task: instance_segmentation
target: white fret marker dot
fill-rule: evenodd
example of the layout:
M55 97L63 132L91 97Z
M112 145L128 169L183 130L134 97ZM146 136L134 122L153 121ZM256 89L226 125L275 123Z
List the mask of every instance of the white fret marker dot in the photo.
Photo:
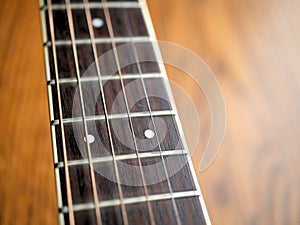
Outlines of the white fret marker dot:
M103 26L104 25L104 21L102 19L98 18L94 18L92 21L92 23L95 28L99 28Z
M145 137L149 139L153 138L155 134L153 130L148 129L144 131L144 133Z
M90 144L94 142L95 141L95 137L92 135L88 134L88 143ZM86 142L86 138L84 136L84 142Z

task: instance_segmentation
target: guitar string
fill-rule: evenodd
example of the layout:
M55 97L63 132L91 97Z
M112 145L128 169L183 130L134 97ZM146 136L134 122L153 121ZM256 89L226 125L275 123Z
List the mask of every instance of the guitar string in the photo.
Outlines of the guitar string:
M198 182L197 184L196 174L192 174L194 173L194 168L192 164L192 159L188 149L188 147L184 137L184 134L179 131L181 129L182 131L182 128L175 127L176 132L178 137L179 137L179 140L183 146L182 150L183 152L185 148L188 152L189 153L177 159L180 164L180 169L182 169L186 166L187 166L187 170L186 171L188 174L189 180L192 181L192 186L194 190L197 190L201 192L200 188ZM177 126L181 126L179 118L177 113L173 116L171 116L172 120L176 127ZM168 93L168 90L166 93L167 98L168 97L173 98L172 93ZM169 106L174 110L176 110L175 104L173 109L171 102L168 101ZM200 204L205 208L207 207L206 206L202 204L204 203L199 198ZM164 85L169 85L168 83L169 83L168 79L166 79L166 84ZM150 17L149 16L147 12L146 15L146 19ZM159 52L158 50L158 55L160 59L161 57ZM144 0L139 0L137 1L143 1L141 2L146 3ZM148 96L147 93L146 96ZM147 8L147 3L146 5ZM151 17L150 20L151 22Z
M108 130L109 140L110 145L112 153L114 167L117 183L118 192L120 197L121 204L121 208L123 221L125 225L128 225L128 220L125 207L122 189L120 179L120 177L117 166L117 162L115 159L115 152L113 142L112 134L108 117L107 104L106 106L105 94L102 81L101 76L100 66L97 60L98 59L95 40L95 37L92 25L92 19L91 15L90 10L91 9L86 6L85 7L85 11L89 32L89 33L91 40L93 53L95 61L97 74L100 88L101 99L102 101L105 117L106 125ZM89 0L84 0L84 3L89 4Z
M187 170L186 171L188 174L189 180L192 181L192 186L194 190L197 190L201 192L199 188L197 187L198 183L197 184L197 179L195 179L195 173L193 176L194 170L194 168L192 164L190 153L187 154L177 159L180 164L180 169L182 169L186 166L187 166ZM189 153L187 144L185 141L184 134L179 131L181 129L182 131L182 128L179 129L175 127L176 132L178 137L179 137L179 140L183 146L182 150L183 152L185 148ZM174 116L171 116L172 120L176 127L177 126L181 126L177 112ZM167 90L166 95L169 98L173 98L172 93L170 94ZM169 106L174 110L176 110L176 106L174 104L174 108L173 108L171 103L168 101ZM199 198L199 199L201 206L204 206L204 208L206 207ZM161 56L159 52L155 54L158 55L159 58L161 58ZM170 85L167 83L169 83L168 79L166 79L166 84L164 85ZM149 18L149 15L147 15L146 18ZM177 212L178 217L176 218L179 218L179 214ZM178 172L180 171L175 170ZM143 0L141 1L145 2ZM176 204L175 200L174 201Z
M66 7L67 11L68 22L70 31L72 47L74 55L75 66L76 70L76 75L78 84L80 101L82 115L84 127L84 133L87 150L89 163L90 172L92 184L93 200L94 200L95 208L96 220L98 225L102 225L101 214L100 212L99 201L96 185L95 176L95 172L93 167L92 158L90 147L88 139L88 131L85 113L85 109L84 105L83 96L82 90L80 73L78 60L78 56L76 47L75 38L74 26L71 8L70 4L70 0L65 0Z
M184 148L183 146L182 150L183 152L185 148L186 149L188 150L187 144L185 142L184 135L180 133L178 129L175 129L177 134L180 139L179 141L183 144ZM189 166L188 175L191 181L193 181L194 188L198 189L197 188L197 186L196 182L197 182L192 174L192 171L190 170L194 170L194 168ZM189 161L191 160L190 154L188 154L183 157L183 164L185 165L189 165ZM178 117L178 115L175 115L171 117L174 124L176 125L180 125L180 121L177 121L176 117ZM174 109L172 110L176 110L176 106L172 107L172 104L168 100L169 107ZM167 97L171 97L172 99L172 94L171 96L166 92ZM167 78L166 80L167 84L169 82ZM138 59L138 57L137 53L134 54L136 55ZM135 49L135 53L136 52L136 48L133 49ZM146 91L146 88L143 89ZM153 113L152 116L151 114L152 118L153 118ZM127 12L127 16L128 18L128 14ZM143 0L141 1L145 2ZM126 9L125 9L126 11L128 10ZM144 85L143 85L144 87L146 86ZM148 96L147 93L146 96ZM161 57L160 55L159 58ZM140 1L142 0L138 0ZM133 46L135 47L135 45ZM159 52L158 54L160 54ZM142 78L143 80L143 77Z
M137 158L139 170L140 170L143 187L146 199L150 220L151 225L155 225L155 221L153 212L150 201L149 200L149 195L148 190L146 186L144 173L142 169L142 165L139 154L136 138L134 132L134 130L132 120L130 114L130 109L129 109L127 96L125 91L125 87L120 66L119 58L118 53L116 49L116 44L114 40L114 32L113 30L111 18L109 10L107 6L107 2L106 0L102 0L104 14L108 29L110 38L112 39L112 45L114 56L116 63L119 75L122 92L124 98L126 109L126 110L128 117L129 124L133 139L134 143L134 146Z
M48 10L49 21L51 38L52 46L53 57L55 73L55 81L57 92L58 103L59 111L59 120L61 133L63 152L64 169L66 182L67 203L69 208L69 221L70 225L75 225L72 197L70 184L70 180L68 162L66 146L63 117L62 112L62 106L60 92L60 88L58 70L55 39L54 28L54 21L53 17L52 4L51 0L47 0Z
M187 154L177 159L179 161L180 165L185 165L184 166L179 169L183 169L186 164L187 166L188 164L188 171L187 169L188 176L192 182L193 188L196 190L201 190L197 188L197 180L196 180L194 175L193 174L194 167L191 165L190 164L192 159L190 155L191 154ZM179 132L179 130L175 128L177 135L180 139L179 140L183 146L182 150L183 152L185 148L188 152L188 147L186 142L185 141L184 134ZM177 112L176 115L172 116L171 116L173 123L177 126L181 126ZM175 110L176 110L176 106L172 107L172 104L168 101L169 106ZM134 46L135 54L137 57L138 59L138 54L137 56L135 45L132 46ZM170 96L170 94L166 92L167 96L172 98L172 93ZM169 82L167 78L166 80L167 84ZM144 81L143 82L143 86L145 87ZM202 205L203 204L200 200L200 204ZM179 218L179 214L177 212L178 217L176 218ZM153 119L153 115L149 115L152 117ZM155 123L153 121L153 123L155 127ZM174 204L176 203L174 199ZM146 91L146 88L143 89ZM149 103L148 97L147 100ZM127 12L127 16L128 18L128 14ZM141 78L144 80L143 77ZM128 10L126 9L125 9L126 11ZM146 96L148 96L147 93ZM160 54L159 52L158 55ZM161 57L160 55L159 58ZM150 105L149 106L151 109ZM144 4L144 1L142 0L143 1Z
M181 221L180 221L178 209L174 198L173 196L173 192L171 184L168 178L169 177L164 158L162 154L162 148L160 142L158 138L158 134L155 122L154 121L154 116L153 116L151 107L148 94L147 91L143 76L142 75L142 69L139 60L139 58L135 44L131 41L130 40L130 44L132 47L135 61L138 69L138 73L140 74L140 77L142 85L146 100L148 108L149 108L149 112L151 120L154 130L156 139L159 149L160 155L162 162L165 174L167 178L168 187L170 192L172 196L172 204L175 212L177 224L181 225ZM123 17L125 20L126 27L130 37L134 36L133 35L133 31L130 25L130 22L128 10L126 8L121 10L124 12L125 10L125 13L123 13Z

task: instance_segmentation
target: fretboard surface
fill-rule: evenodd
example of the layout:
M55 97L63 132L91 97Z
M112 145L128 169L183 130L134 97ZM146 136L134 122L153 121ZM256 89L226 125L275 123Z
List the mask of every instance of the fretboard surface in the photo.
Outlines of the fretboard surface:
M146 6L145 1L91 1L87 4L79 0L73 0L69 6L64 0L45 1L41 0L41 12L50 112L50 116L54 155L54 164L56 177L59 215L60 224L101 224L105 225L134 224L183 224L210 224L200 190L196 180L188 151L183 137L176 110L172 102L167 79L163 66L155 62L138 62L138 58L159 58L159 53L152 43L155 37ZM131 48L124 53L112 54L99 64L99 70L86 74L90 67L103 53L123 44L130 44ZM102 27L93 27L92 35L86 11L89 10L91 18L99 18L104 22ZM122 59L133 58L136 62L123 68L118 68L118 63L122 64ZM145 130L154 132L154 137L146 137ZM146 43L147 51L139 47L139 43ZM110 22L106 21L105 13L109 12ZM69 23L71 14L73 23ZM93 140L89 142L89 134ZM112 33L108 25L111 24Z

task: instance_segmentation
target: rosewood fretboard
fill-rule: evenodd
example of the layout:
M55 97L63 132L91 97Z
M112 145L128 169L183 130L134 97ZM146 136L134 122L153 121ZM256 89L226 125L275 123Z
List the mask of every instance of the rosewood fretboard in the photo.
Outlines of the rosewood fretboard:
M100 1L74 0L70 2L62 0L40 1L50 113L60 224L101 224L105 225L160 224L210 224L209 220L181 130L176 110L174 106L164 67L153 61L139 61L140 58L160 58L159 52L152 42L155 37L145 1ZM133 59L134 63L123 67L121 65L125 59ZM102 61L96 60L108 50L111 54ZM126 45L125 51L117 47Z

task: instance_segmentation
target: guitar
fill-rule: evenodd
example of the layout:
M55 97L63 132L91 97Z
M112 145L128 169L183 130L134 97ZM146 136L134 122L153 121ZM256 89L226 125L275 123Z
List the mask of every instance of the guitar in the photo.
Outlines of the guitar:
M122 224L126 225L137 224L211 224L184 139L176 110L173 104L172 96L163 65L153 61L139 61L144 57L160 59L160 54L154 42L156 40L146 3L145 1L97 1L41 0L40 5L49 102L55 174L56 178L59 219L60 224ZM135 63L128 64L127 60Z

